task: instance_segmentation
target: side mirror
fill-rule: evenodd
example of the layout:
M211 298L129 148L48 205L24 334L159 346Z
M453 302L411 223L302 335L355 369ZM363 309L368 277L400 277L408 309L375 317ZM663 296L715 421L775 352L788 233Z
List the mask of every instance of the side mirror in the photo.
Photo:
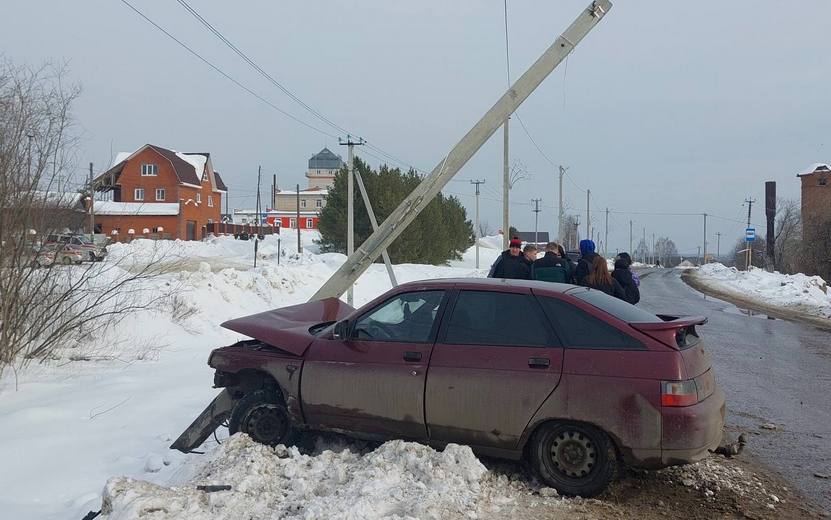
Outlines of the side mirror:
M334 325L333 334L334 339L344 340L348 339L350 330L350 323L348 319L345 319L338 322Z

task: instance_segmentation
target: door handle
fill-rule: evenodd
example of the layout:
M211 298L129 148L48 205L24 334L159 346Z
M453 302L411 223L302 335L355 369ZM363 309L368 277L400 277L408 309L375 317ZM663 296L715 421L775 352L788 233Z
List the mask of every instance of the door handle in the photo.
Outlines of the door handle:
M550 365L550 359L546 358L533 357L528 359L528 366L531 368L548 368Z
M412 362L421 361L422 357L422 353L415 351L405 351L403 355L404 361Z

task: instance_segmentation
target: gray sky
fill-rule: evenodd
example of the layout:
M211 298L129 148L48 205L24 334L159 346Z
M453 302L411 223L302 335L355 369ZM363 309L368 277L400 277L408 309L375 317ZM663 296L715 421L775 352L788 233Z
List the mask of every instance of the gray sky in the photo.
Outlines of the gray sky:
M800 190L795 173L812 163L831 161L828 115L831 111L828 21L831 17L831 2L819 0L792 2L650 2L619 0L610 13L518 111L533 138L553 163L570 166L564 192L569 213L585 214L585 187L592 191L592 221L603 233L605 208L615 211L609 221L609 250L628 249L630 218L637 235L671 236L682 252L693 252L702 244L702 217L634 214L630 213L710 213L724 218L708 218L708 251L716 248L715 232L722 232L722 252L743 234L746 196L757 198L752 218L763 235L763 182L776 179L780 197L797 198ZM408 164L429 171L507 88L502 0L399 2L382 1L228 2L190 0L193 7L272 76L322 114ZM209 151L230 188L232 208L253 207L258 163L284 187L303 181L307 158L326 145L346 157L337 140L300 125L252 97L188 53L117 0L73 2L32 0L4 5L0 51L15 62L38 65L47 59L68 60L72 78L84 87L75 112L83 130L81 161L105 169L113 152L134 150L147 142L182 151ZM132 0L149 17L270 102L334 136L341 133L321 122L261 77L188 14L175 0ZM587 4L587 0L536 2L508 0L511 79L522 73ZM522 161L531 176L512 189L512 222L521 229L534 229L530 198L543 197L540 230L555 231L557 194L555 169L534 147L514 118L511 128L512 160ZM501 226L501 130L487 143L444 192L458 194L473 216L473 178L486 179L481 202L482 217L495 229ZM374 167L379 159L363 155Z

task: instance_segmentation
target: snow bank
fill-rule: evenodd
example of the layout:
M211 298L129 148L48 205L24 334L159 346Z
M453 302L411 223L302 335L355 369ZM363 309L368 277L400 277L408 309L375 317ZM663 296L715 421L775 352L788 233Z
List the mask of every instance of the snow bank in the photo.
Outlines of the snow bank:
M719 263L709 263L698 268L698 274L702 282L715 289L726 291L766 304L805 312L831 319L831 298L825 280L818 276L809 276L802 274L787 275L776 272L768 272L761 269L753 269L749 271L740 271L733 267L727 267Z
M188 482L179 486L167 487L127 478L115 478L108 481L104 493L101 517L112 520L129 520L148 517L158 520L187 518L193 520L239 519L406 518L437 518L458 517L475 510L481 489L479 481L487 471L468 447L451 444L440 452L424 445L397 440L388 442L366 455L345 449L338 452L327 450L315 455L302 454L296 447L286 448L282 445L272 448L255 443L247 435L240 434L232 437L216 451ZM197 490L196 485L231 485L231 490L209 493Z

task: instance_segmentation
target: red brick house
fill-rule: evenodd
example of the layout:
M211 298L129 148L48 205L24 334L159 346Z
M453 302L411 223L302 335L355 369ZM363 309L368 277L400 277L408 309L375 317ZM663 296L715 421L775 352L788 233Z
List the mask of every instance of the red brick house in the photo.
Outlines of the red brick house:
M797 175L801 182L801 216L803 222L820 221L831 219L831 174L831 165L822 163L816 163Z
M96 232L103 233L116 240L123 240L132 236L144 236L144 229L154 234L175 239L194 240L203 238L205 224L220 221L220 209L227 189L218 172L214 170L209 153L183 153L148 144L131 153L119 153L112 167L93 181L97 195L94 205Z

